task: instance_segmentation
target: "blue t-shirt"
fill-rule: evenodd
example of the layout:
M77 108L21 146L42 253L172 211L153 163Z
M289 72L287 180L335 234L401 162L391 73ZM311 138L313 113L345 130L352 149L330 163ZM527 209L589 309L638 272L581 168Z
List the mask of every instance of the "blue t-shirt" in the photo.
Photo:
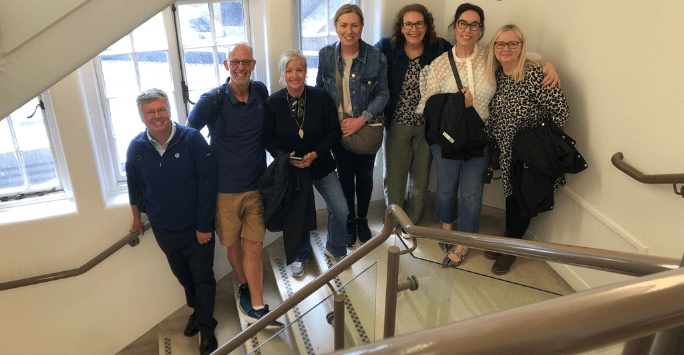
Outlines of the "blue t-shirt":
M202 95L194 107L188 118L190 126L199 130L207 125L211 138L210 145L218 164L218 193L239 193L256 190L258 186L258 181L266 166L266 156L262 143L264 104L266 98L261 96L255 89L255 85L263 86L262 92L267 92L263 83L251 81L248 103L240 102L232 92L228 84L229 78L223 86L225 91L220 114L214 119L211 114L218 90L213 90Z

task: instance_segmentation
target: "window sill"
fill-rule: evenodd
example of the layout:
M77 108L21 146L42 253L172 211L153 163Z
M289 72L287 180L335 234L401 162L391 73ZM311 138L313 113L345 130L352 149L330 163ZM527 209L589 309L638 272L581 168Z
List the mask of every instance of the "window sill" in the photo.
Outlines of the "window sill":
M109 195L105 204L105 208L108 209L114 208L118 208L122 206L130 206L128 192L125 188L122 192L120 189L114 192Z
M67 197L66 193L61 192L44 198L28 199L16 204L4 206L0 205L0 219L0 225L4 225L24 222L54 217L59 216L63 216L77 213L76 203L73 198Z

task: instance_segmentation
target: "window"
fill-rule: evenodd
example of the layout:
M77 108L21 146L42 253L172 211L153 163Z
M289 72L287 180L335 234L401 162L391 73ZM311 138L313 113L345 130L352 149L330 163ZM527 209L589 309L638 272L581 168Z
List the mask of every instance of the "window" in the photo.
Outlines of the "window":
M0 121L0 199L1 203L20 200L26 197L39 196L49 193L63 190L62 184L63 176L60 170L64 160L61 152L56 152L52 147L60 147L58 136L48 123L48 116L52 118L51 107L48 92L30 101ZM53 128L55 120L50 120ZM0 204L0 208L5 207Z
M165 91L169 96L171 116L174 121L185 124L188 112L202 94L226 81L227 73L222 64L230 44L241 41L246 41L248 37L245 5L244 1L179 1L171 8L164 10L104 51L93 60L98 80L98 87L105 121L103 135L107 146L103 159L112 163L110 168L113 172L117 183L125 182L125 161L127 148L131 140L144 129L134 100L140 92L156 87Z
M112 147L117 147L115 156L117 164L119 180L123 179L125 171L124 167L127 147L130 142L138 133L144 129L134 100L141 91L156 87L162 89L168 94L172 112L176 113L174 88L169 57L169 44L162 15L158 14L154 17L104 51L95 59L100 81L102 99L106 108L105 112L108 118L109 138ZM178 115L173 113L172 118L177 121Z
M299 45L301 50L307 59L308 66L307 77L307 85L315 86L318 64L318 53L321 48L329 44L337 42L339 39L334 26L334 15L338 8L346 4L358 4L358 0L297 0L295 4L301 26L298 29Z
M240 1L225 1L222 2L185 4L181 3L178 7L179 37L184 59L183 68L186 74L189 91L189 98L192 103L196 102L203 93L222 84L227 79L228 73L223 66L223 62L226 58L226 53L230 44L247 41L246 20L244 4Z

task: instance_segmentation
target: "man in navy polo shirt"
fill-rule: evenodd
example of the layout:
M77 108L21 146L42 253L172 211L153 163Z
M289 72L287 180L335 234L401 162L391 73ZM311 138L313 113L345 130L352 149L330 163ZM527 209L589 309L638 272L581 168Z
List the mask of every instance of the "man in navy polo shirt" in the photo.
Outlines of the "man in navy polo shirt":
M246 43L237 43L230 47L224 65L231 75L223 86L202 95L190 114L188 125L199 130L207 125L211 139L210 144L218 163L218 194L215 223L217 233L222 245L227 248L227 256L240 284L238 293L240 300L240 308L249 324L255 322L268 312L268 305L264 305L262 294L262 278L263 272L261 254L265 232L263 199L258 191L258 181L266 166L266 157L262 142L264 103L268 95L267 89L263 83L251 80L250 76L256 64L251 46ZM275 322L268 327L283 327L282 323Z

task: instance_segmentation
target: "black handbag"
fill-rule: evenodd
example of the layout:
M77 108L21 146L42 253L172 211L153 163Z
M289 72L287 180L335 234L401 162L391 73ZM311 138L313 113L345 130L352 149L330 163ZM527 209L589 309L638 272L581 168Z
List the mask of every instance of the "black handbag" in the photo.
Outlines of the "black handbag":
M433 95L427 100L424 113L426 119L425 134L428 144L439 144L442 148L442 158L446 159L467 160L471 158L484 156L484 148L488 142L484 130L484 123L473 106L465 108L465 97L462 91L463 86L458 73L452 51L447 51L452 69L459 91L454 93L444 93Z
M361 155L375 155L382 145L383 137L383 128L384 112L380 111L376 116L378 122L374 123L367 123L350 136L342 137L340 142L345 149L354 153ZM339 65L337 61L337 46L334 53L336 80L336 84L337 88L339 105L344 106L344 94L342 88L342 83L339 71Z

